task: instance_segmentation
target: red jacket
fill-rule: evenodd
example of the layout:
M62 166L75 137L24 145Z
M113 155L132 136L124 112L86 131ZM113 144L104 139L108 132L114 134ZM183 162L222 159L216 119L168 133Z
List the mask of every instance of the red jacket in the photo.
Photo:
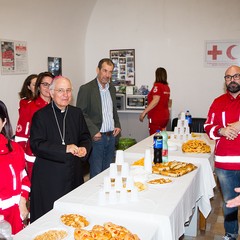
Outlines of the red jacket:
M12 141L13 151L9 153L7 146L6 148L7 140L1 133L0 136L0 174L1 178L0 185L0 200L4 200L12 197L13 196L20 195L27 199L28 199L28 195L30 191L30 182L27 176L25 169L25 164L24 153L21 147L16 143Z
M18 124L17 125L15 137L15 141L20 143L24 148L25 153L29 156L34 156L30 148L29 141L28 142L30 135L30 130L32 118L35 112L48 104L49 103L45 101L39 96L36 100L32 101L28 101L27 103L20 103L23 101L20 101L19 116ZM22 143L25 142L24 144Z
M13 149L10 153L6 145L8 140L0 133L0 174L1 178L0 185L0 214L4 215L4 218L11 223L13 235L19 231L23 228L22 220L20 215L19 204L21 196L28 200L30 189L30 183L29 179L25 170L25 165L24 152L21 146L15 142L11 142Z
M18 108L19 114L19 119L18 119L16 131L15 136L15 141L19 143L23 148L24 150L26 147L26 143L28 139L29 125L29 117L27 113L26 114L27 105L33 100L29 100L25 98L22 98L19 102L19 110Z
M240 133L237 138L233 140L228 140L224 137L220 137L218 134L218 129L225 127L229 124L235 122L240 121L240 94L234 99L228 91L227 93L222 95L214 100L210 108L208 113L208 117L204 125L205 130L208 135L211 139L216 140L215 153L215 167L228 170L240 170Z

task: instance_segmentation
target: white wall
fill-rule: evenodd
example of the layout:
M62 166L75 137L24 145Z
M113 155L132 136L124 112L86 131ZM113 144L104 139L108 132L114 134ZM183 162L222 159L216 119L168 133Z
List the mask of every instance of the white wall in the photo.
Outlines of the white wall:
M119 1L113 0L99 0L96 4L91 16L87 30L86 41L86 76L87 81L94 77L93 72L95 68L97 59L107 56L109 56L109 49L115 49L134 48L136 56L136 84L139 88L142 84L146 84L151 87L153 83L155 70L158 67L162 66L166 68L168 72L168 78L171 89L171 97L173 100L173 118L181 111L189 109L194 117L206 117L209 106L214 98L223 92L223 79L225 68L204 68L204 40L231 40L239 39L240 33L240 29L239 25L240 19L240 0L180 0L123 0Z
M47 70L47 56L62 57L63 65L63 75L72 79L74 88L74 104L79 85L94 78L96 74L95 69L100 58L108 57L110 49L134 48L136 52L136 85L148 84L150 88L154 80L154 72L157 67L162 66L166 68L168 72L173 102L173 116L177 115L179 111L189 109L194 117L205 117L210 104L214 98L223 92L223 82L224 68L204 68L204 40L234 40L239 39L240 33L239 21L240 23L240 0L234 0L129 0L38 0L0 0L0 39L27 41L29 53L29 73L39 72ZM18 93L24 80L27 75L14 75L8 76L0 74L0 98L7 104L14 127L18 117Z
M88 25L88 19L92 10L96 0L81 1L77 0L71 0L67 1L63 0L14 0L8 1L4 0L0 0L0 39L7 39L12 40L27 41L28 46L29 74L47 71L47 57L61 57L63 64L63 74L72 80L74 89L74 104L75 104L77 92L80 84L84 83L85 75L85 52L84 52L86 29ZM15 127L18 117L18 103L19 99L18 94L21 88L23 82L27 75L0 75L0 99L4 101L8 108L13 127Z

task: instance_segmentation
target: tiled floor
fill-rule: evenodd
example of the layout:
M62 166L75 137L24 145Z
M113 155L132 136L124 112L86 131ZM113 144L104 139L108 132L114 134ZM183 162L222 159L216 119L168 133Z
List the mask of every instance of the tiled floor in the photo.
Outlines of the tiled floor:
M215 194L213 199L211 200L212 210L210 214L207 219L206 230L207 231L198 231L198 233L197 237L190 237L184 236L179 240L220 240L225 233L223 225L223 221L222 204L222 198L221 193L218 187L216 187L214 192Z

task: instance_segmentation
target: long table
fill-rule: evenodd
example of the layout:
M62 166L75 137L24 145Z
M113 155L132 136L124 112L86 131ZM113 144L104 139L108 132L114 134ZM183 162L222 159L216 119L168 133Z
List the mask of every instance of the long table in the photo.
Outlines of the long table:
M32 238L33 235L49 228L59 227L63 227L59 219L61 214L70 213L79 213L89 217L90 223L89 229L95 224L102 224L109 221L122 225L138 235L142 240L159 240L163 239L176 240L185 233L185 223L191 221L194 211L195 213L198 207L206 218L211 210L210 198L213 197L213 189L215 186L215 182L210 162L211 154L183 154L179 148L177 151L169 151L169 160L176 160L194 163L198 168L195 170L179 178L175 178L171 184L157 188L150 188L138 193L138 200L114 204L101 204L99 201L99 193L102 188L104 176L109 176L109 168L103 172L55 202L54 209L49 212L19 233L13 238L17 240L22 239L27 240ZM149 137L125 151L125 161L132 163L144 156L145 148L151 148L152 142L152 137ZM73 230L70 230L71 237L67 239L73 239ZM201 137L206 137L202 134Z

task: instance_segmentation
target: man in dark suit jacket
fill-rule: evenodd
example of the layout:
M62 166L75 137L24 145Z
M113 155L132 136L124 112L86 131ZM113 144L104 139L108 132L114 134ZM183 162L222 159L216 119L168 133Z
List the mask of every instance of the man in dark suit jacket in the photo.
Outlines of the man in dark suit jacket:
M121 128L117 111L116 104L116 90L112 83L110 82L114 65L111 59L106 58L99 61L97 69L97 77L93 80L86 84L81 86L78 93L77 101L76 105L82 109L85 119L93 141L92 144L92 151L89 159L90 165L90 176L91 178L95 176L104 170L107 169L114 160L115 152L115 140L116 136L121 132Z

